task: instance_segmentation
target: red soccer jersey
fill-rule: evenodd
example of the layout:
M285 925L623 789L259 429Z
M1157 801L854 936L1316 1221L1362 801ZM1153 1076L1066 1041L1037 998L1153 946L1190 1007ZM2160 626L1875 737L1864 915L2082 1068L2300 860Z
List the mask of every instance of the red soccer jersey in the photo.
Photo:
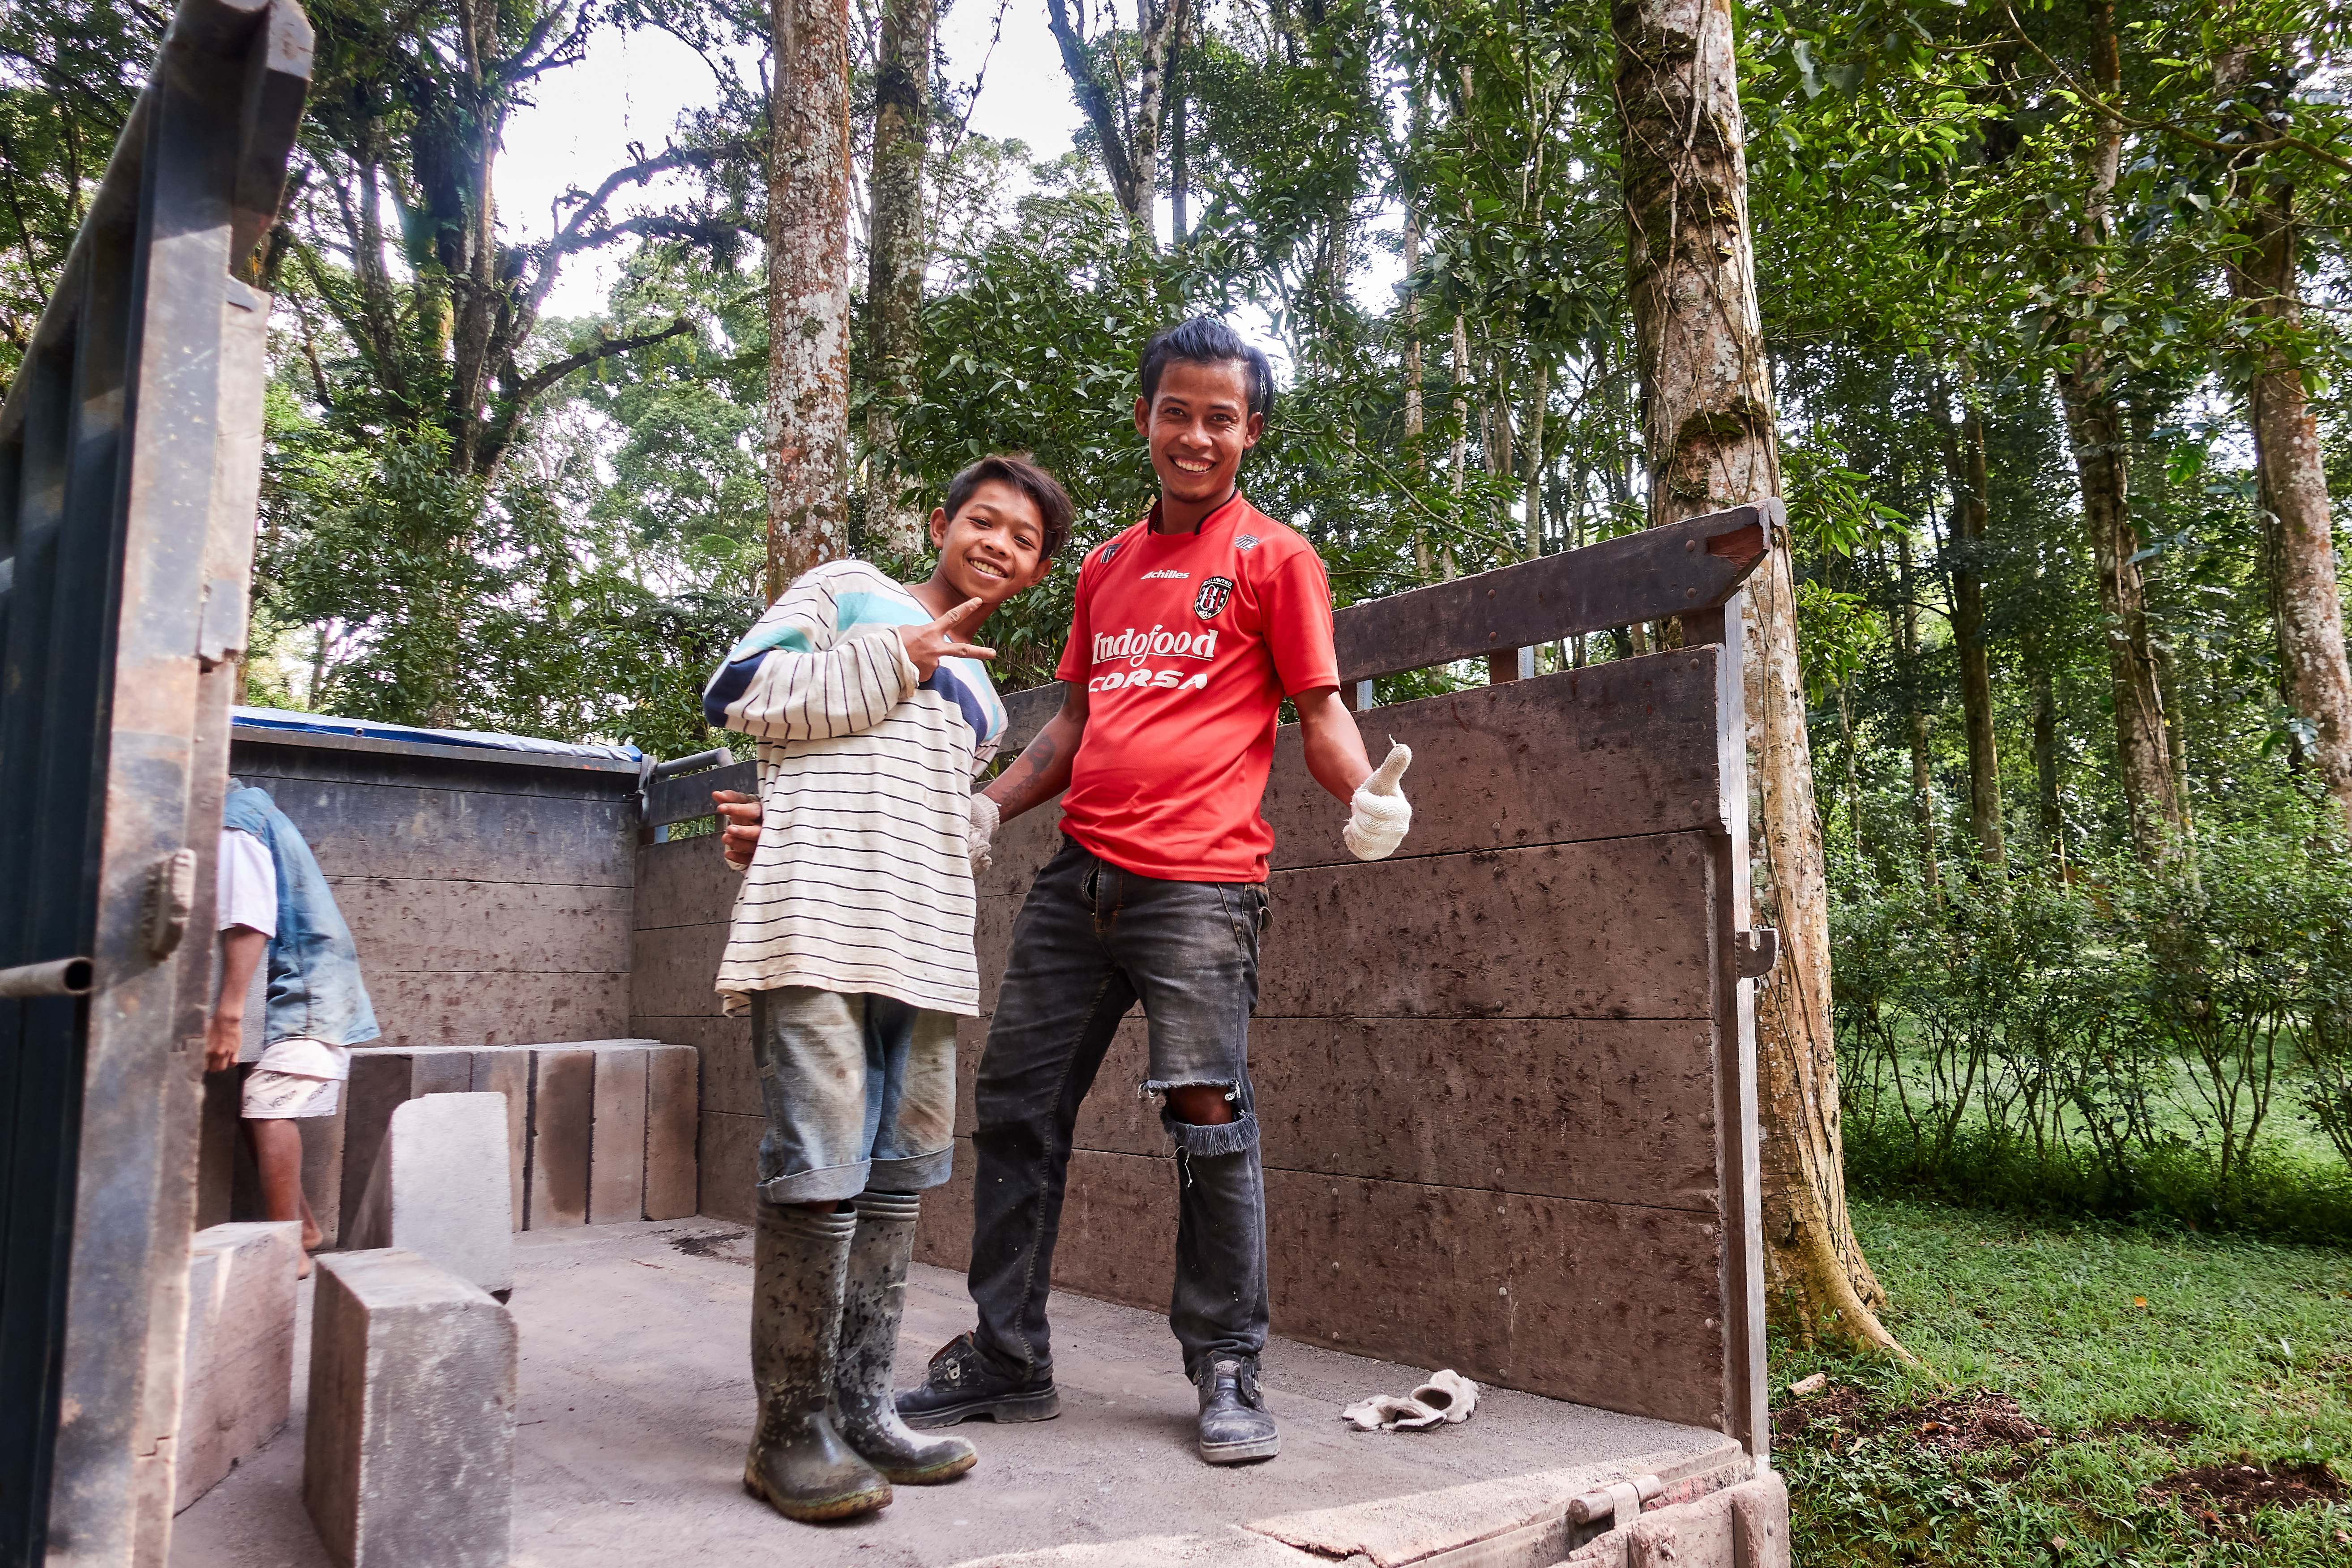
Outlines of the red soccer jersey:
M1081 565L1071 632L1057 669L1059 679L1087 683L1090 712L1064 802L1064 831L1110 863L1148 877L1190 881L1263 881L1275 834L1258 812L1270 767L1279 706L1285 698L1338 684L1328 579L1312 546L1296 531L1255 510L1238 493L1191 534L1157 534L1150 515L1095 551Z

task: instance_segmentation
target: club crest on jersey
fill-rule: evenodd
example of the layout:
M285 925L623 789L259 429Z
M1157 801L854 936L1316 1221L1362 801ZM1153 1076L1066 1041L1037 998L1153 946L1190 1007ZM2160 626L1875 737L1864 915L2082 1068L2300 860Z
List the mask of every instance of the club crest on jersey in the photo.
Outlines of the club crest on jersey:
M1193 606L1197 616L1202 620L1210 620L1220 615L1229 603L1234 584L1231 579L1213 575L1203 582L1196 595Z

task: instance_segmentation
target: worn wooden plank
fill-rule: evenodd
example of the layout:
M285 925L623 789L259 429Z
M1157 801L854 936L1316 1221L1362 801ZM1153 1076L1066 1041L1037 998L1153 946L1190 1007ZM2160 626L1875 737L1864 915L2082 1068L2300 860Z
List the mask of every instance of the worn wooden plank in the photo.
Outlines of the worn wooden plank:
M588 1222L590 1164L596 1051L590 1049L541 1049L531 1051L530 1155L527 1177L528 1229L542 1229L583 1226Z
M757 794L757 763L747 759L730 765L682 776L654 780L646 786L643 826L658 826L715 815L710 796L711 792L730 790L746 794Z
M698 1196L696 1150L698 1127L698 1053L690 1045L666 1044L649 1048L646 1124L643 1217L656 1220L694 1215Z
M1357 718L1370 757L1384 758L1392 739L1412 746L1415 758L1403 784L1415 815L1399 858L1722 827L1719 751L1712 710L1719 649L1703 646L1379 708ZM1307 770L1298 727L1281 728L1262 814L1276 831L1275 868L1353 863L1339 837L1349 808L1328 794Z
M1259 1016L1251 1026L1250 1063L1268 1168L1717 1213L1719 1202L1713 1101L1712 1028L1704 1021L1536 1019L1314 1019ZM1136 1092L1148 1075L1148 1025L1139 1009L1121 1023L1077 1119L1075 1146L1155 1157L1169 1151L1157 1101ZM961 1021L957 1131L969 1135L975 1122L972 1091L989 1021Z
M726 866L716 835L643 846L638 847L634 920L639 930L728 921L744 877Z
M301 831L326 875L513 883L536 882L628 887L634 875L634 804L625 800L505 795L425 786L255 778Z
M1733 594L1763 557L1766 527L1783 527L1785 514L1777 500L1668 525L1349 607L1334 616L1334 640L1342 683L1390 675L1717 605Z
M594 1051L592 1127L589 1154L588 1217L590 1224L634 1222L643 1218L650 1063L646 1047L639 1046L614 1046Z
M764 1118L706 1110L700 1112L698 1159L701 1215L751 1224L756 1219L757 1149L765 1127ZM965 1208L967 1231L970 1209Z
M1273 921L1263 947L1260 1016L1380 1016L1706 1017L1711 1008L1713 936L1707 890L1712 868L1704 835L1680 834L1525 849L1486 851L1280 872L1273 877Z
M728 926L718 923L643 930L635 933L632 949L633 1015L652 1018L716 1017L721 1014L723 1001L714 987L717 971L726 945Z
M473 1046L526 1044L551 1039L612 1037L625 1032L631 980L627 973L553 973L388 971L370 968L362 971L383 1035L381 1046L398 1048L452 1044Z
M1270 1284L1275 1331L1302 1342L1414 1365L1452 1366L1475 1380L1633 1414L1720 1429L1723 1354L1717 1266L1720 1228L1706 1216L1673 1211L1271 1169L1267 1174ZM1172 1281L1177 1179L1174 1160L1081 1149L1074 1152L1053 1270L1054 1289L1164 1310ZM956 1178L926 1203L916 1254L924 1261L958 1270L969 1266L970 1144L959 1139Z
M607 885L523 884L346 876L330 878L334 899L351 928L363 970L558 973L619 973L629 965L630 889Z

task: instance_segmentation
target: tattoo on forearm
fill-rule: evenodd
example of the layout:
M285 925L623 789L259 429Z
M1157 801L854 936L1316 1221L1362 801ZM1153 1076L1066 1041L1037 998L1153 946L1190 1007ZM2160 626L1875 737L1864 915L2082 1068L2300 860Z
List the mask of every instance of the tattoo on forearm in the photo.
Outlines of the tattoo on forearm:
M999 806L1011 814L1024 810L1040 799L1045 774L1049 771L1057 753L1057 749L1051 734L1041 731L1018 758L1009 774L1004 795Z

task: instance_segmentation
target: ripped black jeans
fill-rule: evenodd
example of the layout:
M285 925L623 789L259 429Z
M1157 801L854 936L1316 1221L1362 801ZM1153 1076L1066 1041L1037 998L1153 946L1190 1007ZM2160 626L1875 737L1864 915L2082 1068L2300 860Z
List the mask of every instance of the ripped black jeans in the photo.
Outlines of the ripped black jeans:
M1236 1116L1231 1123L1195 1126L1161 1116L1178 1148L1179 1230L1170 1321L1191 1375L1207 1355L1257 1356L1266 1337L1269 1318L1263 1169L1246 1057L1248 1021L1256 999L1259 940L1268 911L1265 885L1160 880L1121 870L1067 838L1034 883L1015 923L1006 972L976 1079L974 1239L969 1283L980 1316L979 1345L1007 1369L1048 1373L1052 1362L1045 1307L1076 1119L1120 1020L1139 1000L1148 1017L1150 1056L1146 1091L1193 1085L1229 1086Z

